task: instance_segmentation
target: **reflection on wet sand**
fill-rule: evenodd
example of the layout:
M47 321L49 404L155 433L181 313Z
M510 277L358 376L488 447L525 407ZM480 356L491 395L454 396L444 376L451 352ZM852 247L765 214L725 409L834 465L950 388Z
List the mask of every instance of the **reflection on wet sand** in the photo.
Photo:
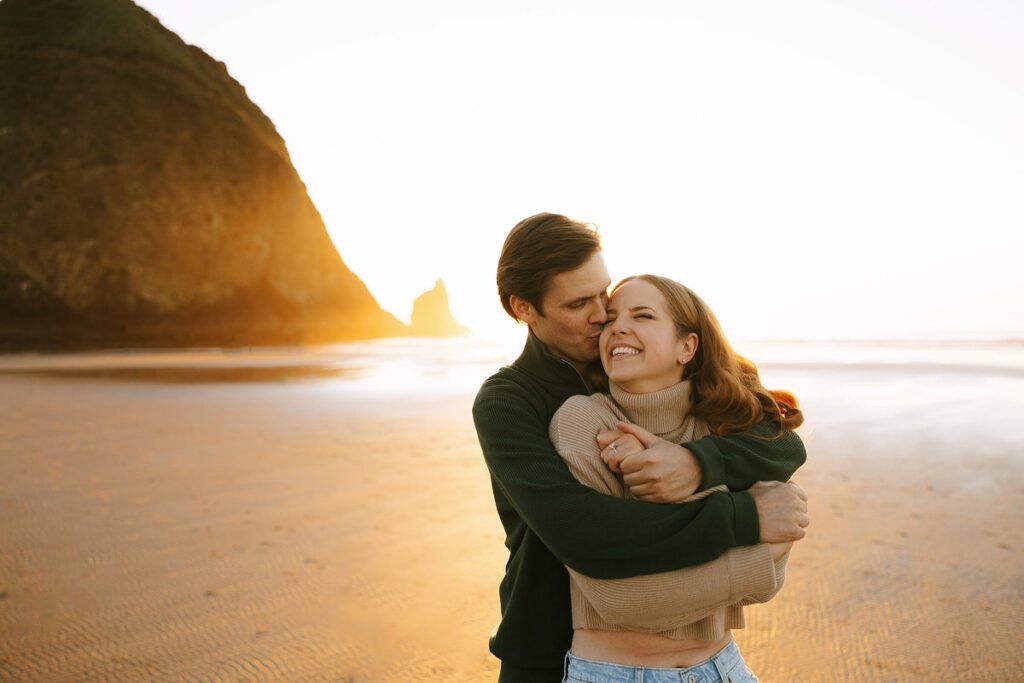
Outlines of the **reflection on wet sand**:
M26 369L20 370L0 370L0 374L15 374L71 380L104 380L169 384L205 384L282 382L346 377L355 378L365 374L367 367L346 367L330 365L232 366L198 366L135 367Z

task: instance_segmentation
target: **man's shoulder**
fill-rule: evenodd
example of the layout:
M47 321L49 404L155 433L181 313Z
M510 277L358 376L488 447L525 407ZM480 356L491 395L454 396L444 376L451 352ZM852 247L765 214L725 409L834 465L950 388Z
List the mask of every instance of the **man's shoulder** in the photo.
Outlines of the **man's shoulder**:
M472 408L473 418L478 434L488 433L495 429L503 430L514 423L518 429L546 429L552 413L557 406L549 405L541 394L512 367L506 366L484 381L475 398Z
M502 367L485 380L478 391L477 396L486 395L496 392L500 394L508 391L523 387L524 379L521 372L517 371L513 365L507 365Z
M482 404L492 401L517 401L528 400L531 393L527 377L510 364L501 368L485 380L478 391L474 403L474 410Z

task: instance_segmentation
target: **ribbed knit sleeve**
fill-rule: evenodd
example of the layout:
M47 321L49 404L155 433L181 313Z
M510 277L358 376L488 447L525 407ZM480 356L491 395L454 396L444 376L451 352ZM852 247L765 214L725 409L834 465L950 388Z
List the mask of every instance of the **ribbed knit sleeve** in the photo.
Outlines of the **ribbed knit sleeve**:
M774 588L768 589L764 587L757 589L745 594L736 604L736 606L765 603L772 599L782 588L784 584L786 575L786 570L790 553L787 553L773 562L774 575Z
M722 436L712 435L682 444L692 452L700 463L703 479L698 491L725 484L732 491L749 489L757 480L787 482L806 459L806 449L800 437L791 431L778 437L778 426L767 419L744 432Z
M483 454L496 488L559 561L584 575L609 579L661 572L704 563L717 558L730 547L757 543L756 509L733 500L749 494L718 493L687 505L665 505L605 496L575 479L548 439L549 420L534 409L524 387L494 377L483 386L474 403L473 415ZM746 517L738 519L737 510Z
M768 595L773 596L778 590L769 547L763 544L728 550L721 558L696 567L625 579L603 580L583 576L570 570L570 575L583 598L582 603L574 598L574 627L625 630L655 633L679 639L717 639L723 634L715 629L716 619L708 619L706 624L698 623L732 605L738 606L767 601L757 598Z
M757 597L775 594L779 588L769 546L762 544L730 550L716 560L693 567L629 578L607 580L588 577L570 569L573 627L624 630L655 633L672 638L713 640L721 637L725 628L738 626L740 622L727 622L726 607L744 601L755 602ZM595 438L598 431L614 426L620 417L610 408L607 398L578 396L569 399L555 415L549 428L552 441L574 476L582 483L607 496L626 499L630 495L619 476L609 470L602 460ZM696 499L707 497L708 491L692 497Z

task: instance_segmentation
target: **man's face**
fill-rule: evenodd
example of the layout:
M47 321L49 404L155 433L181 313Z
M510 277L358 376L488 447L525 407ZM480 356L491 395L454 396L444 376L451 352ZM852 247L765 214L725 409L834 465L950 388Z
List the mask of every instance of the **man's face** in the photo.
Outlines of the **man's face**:
M543 316L533 306L523 302L523 311L517 311L523 321L529 324L534 333L552 352L580 367L599 356L598 344L603 325L606 320L607 291L611 283L606 267L600 252L595 253L577 269L561 273L553 277L542 300Z

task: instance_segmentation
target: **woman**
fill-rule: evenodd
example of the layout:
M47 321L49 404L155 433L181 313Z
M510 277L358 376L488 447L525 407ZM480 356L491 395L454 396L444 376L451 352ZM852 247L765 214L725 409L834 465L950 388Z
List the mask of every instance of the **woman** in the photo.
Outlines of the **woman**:
M600 358L609 380L610 394L571 397L554 416L550 429L551 439L575 476L584 484L610 495L632 497L621 478L604 463L596 437L598 431L615 428L619 421L632 422L667 440L680 444L706 435L746 430L767 416L783 430L796 429L803 419L792 394L763 389L754 364L737 355L726 341L717 320L703 301L687 288L667 278L643 275L622 280L613 290L608 307L609 319L600 337ZM729 630L743 627L742 605L770 600L782 586L790 544L762 544L732 549L713 562L681 570L618 580L592 579L570 569L574 634L565 681L633 680L635 667L644 667L648 681L661 672L672 681L685 680L680 674L706 674L701 680L743 681L756 679L745 666ZM723 485L678 502L686 502L710 495Z

